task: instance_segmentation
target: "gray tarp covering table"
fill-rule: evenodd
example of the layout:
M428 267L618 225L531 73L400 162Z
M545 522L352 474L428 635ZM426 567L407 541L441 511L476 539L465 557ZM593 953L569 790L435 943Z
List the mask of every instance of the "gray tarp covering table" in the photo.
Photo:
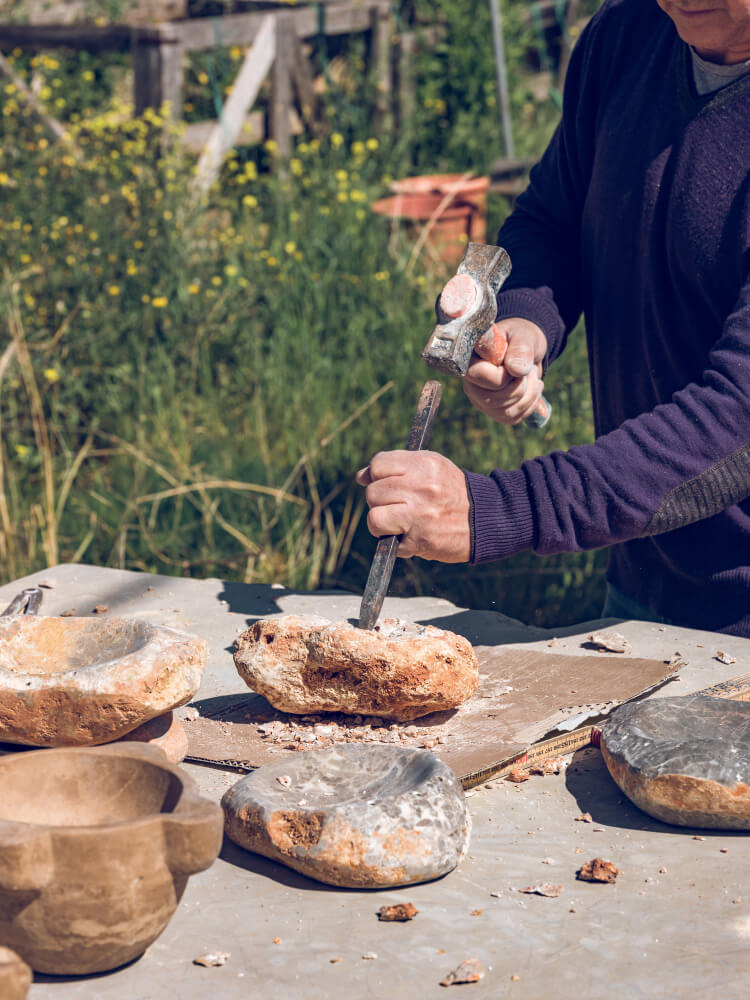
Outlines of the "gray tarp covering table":
M30 1000L189 1000L246 998L427 998L445 995L438 982L464 958L478 957L487 971L481 983L459 987L465 995L478 998L607 997L613 1000L747 997L750 968L750 888L746 884L750 847L747 836L670 828L650 819L622 798L594 750L579 751L565 774L534 777L520 785L499 781L468 794L474 825L469 855L458 870L436 883L382 892L342 891L318 884L228 843L212 869L193 878L169 927L140 960L114 973L72 981L39 976L30 990ZM59 566L0 588L2 606L21 588L46 579L57 585L45 593L44 614L87 613L105 603L113 614L130 615L200 633L210 642L211 656L197 701L243 691L229 654L234 637L254 618L284 611L347 618L356 613L357 597L340 594L307 594L263 586L170 578L83 566ZM633 657L669 659L678 651L687 662L680 678L652 696L682 694L750 670L750 641L637 622L616 625L630 640ZM601 622L553 632L529 628L496 613L464 611L444 601L421 598L387 600L385 614L417 620L455 617L456 630L545 651L554 633L556 652L580 653L585 636ZM612 861L622 871L614 886L576 882L580 864L597 856ZM186 764L206 795L218 798L239 774ZM374 916L382 904L412 901L420 911L412 922L383 924ZM232 953L223 968L193 966L192 959L210 950ZM543 882L563 885L558 898L521 894L517 889ZM737 660L725 665L714 658L719 649ZM575 822L586 811L594 822Z

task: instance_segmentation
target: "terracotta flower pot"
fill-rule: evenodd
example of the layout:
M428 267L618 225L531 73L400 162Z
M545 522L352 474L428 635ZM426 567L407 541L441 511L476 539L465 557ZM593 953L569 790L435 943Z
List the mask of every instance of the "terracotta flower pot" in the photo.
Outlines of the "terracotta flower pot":
M390 185L395 194L410 195L436 195L440 201L448 194L454 194L457 203L469 204L472 208L469 237L472 242L486 242L486 211L487 195L490 181L489 177L478 176L466 178L465 175L452 173L423 175L396 180Z
M463 255L466 245L470 238L473 209L470 204L455 201L441 211L434 220L427 236L426 242L438 259L453 267L457 265ZM412 224L415 239L423 227L428 224L443 200L444 196L430 192L408 194L398 194L376 201L372 207L373 211L389 218L402 219Z
M118 744L103 747L42 750L10 755L0 759L0 941L18 953L34 970L54 974L79 975L110 970L139 956L165 928L181 898L189 876L211 866L222 843L222 812L218 805L199 796L192 779L151 746Z

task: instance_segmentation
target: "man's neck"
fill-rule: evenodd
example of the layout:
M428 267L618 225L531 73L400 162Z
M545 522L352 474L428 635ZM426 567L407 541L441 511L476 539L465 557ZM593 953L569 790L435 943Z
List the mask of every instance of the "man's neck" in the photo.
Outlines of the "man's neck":
M714 52L701 49L694 46L695 50L700 57L706 61L720 65L732 65L744 62L750 60L750 44L735 48L731 48L723 52Z

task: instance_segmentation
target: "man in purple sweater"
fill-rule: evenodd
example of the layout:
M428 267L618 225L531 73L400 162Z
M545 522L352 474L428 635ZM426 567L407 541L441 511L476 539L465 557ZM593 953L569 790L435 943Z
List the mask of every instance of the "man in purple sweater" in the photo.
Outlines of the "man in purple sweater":
M497 240L510 254L514 271L498 296L499 317L510 343L502 368L475 357L463 384L477 409L501 423L517 423L535 408L546 366L559 356L581 313L585 316L597 438L594 443L528 460L519 470L495 470L488 476L463 471L438 453L380 452L357 477L367 487L368 525L375 536L402 534L399 554L449 562L498 560L528 548L542 554L611 546L606 613L750 636L750 0L606 0L583 33L570 61L561 124Z

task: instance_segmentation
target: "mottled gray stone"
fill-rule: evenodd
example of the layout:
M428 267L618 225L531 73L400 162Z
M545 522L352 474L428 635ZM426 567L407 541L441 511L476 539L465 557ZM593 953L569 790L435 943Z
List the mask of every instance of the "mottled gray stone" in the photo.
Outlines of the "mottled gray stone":
M662 698L627 704L617 709L603 729L601 743L603 757L614 780L637 806L656 818L676 825L732 829L750 829L750 704L696 694L683 697Z
M280 862L319 881L335 885L366 888L414 884L434 879L454 869L467 850L471 823L460 783L453 772L429 751L383 746L346 745L325 750L308 752L260 768L236 783L222 798L226 834L240 846Z

